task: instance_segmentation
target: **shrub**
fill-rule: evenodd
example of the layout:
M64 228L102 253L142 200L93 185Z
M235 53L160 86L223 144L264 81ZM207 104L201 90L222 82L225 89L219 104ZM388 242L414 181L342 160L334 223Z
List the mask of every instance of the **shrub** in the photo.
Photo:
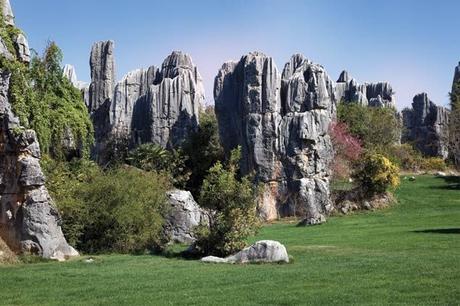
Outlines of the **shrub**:
M353 177L359 184L359 185L366 195L372 196L371 195L384 193L390 188L396 188L399 184L399 168L383 155L373 153L375 154L368 154L361 160L354 170Z
M196 231L197 239L195 246L198 251L204 254L210 254L220 256L225 256L238 251L245 247L247 237L256 233L259 223L256 213L256 199L258 192L258 188L251 181L248 177L237 179L238 165L240 157L240 150L236 149L232 152L229 163L225 168L222 163L218 162L211 168L202 185L200 196L200 205L203 207L212 211L212 219L210 223L209 228L205 226L199 226Z
M63 222L62 227L65 235L69 242L79 250L90 253L111 251L120 252L136 252L161 246L162 242L161 236L166 199L165 193L170 187L168 177L153 171L147 172L127 166L117 168L104 172L93 163L85 160L74 161L70 163L56 162L49 159L43 162L48 178L47 185L61 213Z
M400 168L409 171L417 171L421 169L423 161L423 157L420 152L414 149L412 145L405 143L407 144L395 145L390 147L388 151L388 158L395 164Z
M429 171L441 171L446 170L447 166L445 162L442 158L436 157L429 157L431 158L426 158L422 160L422 169Z

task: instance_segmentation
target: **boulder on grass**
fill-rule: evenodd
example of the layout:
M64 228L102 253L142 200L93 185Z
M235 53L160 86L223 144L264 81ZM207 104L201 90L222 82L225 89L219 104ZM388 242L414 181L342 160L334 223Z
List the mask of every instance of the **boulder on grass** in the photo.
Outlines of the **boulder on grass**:
M168 203L169 205L164 227L164 233L168 241L179 243L191 243L195 241L194 228L201 223L205 224L209 224L209 217L205 210L201 209L189 191L177 190L167 191Z
M259 241L252 245L233 255L223 258L212 256L205 257L201 259L202 262L213 263L260 263L258 262L267 263L278 263L282 262L287 263L289 262L289 257L286 249L284 245L279 242L271 240L263 240Z

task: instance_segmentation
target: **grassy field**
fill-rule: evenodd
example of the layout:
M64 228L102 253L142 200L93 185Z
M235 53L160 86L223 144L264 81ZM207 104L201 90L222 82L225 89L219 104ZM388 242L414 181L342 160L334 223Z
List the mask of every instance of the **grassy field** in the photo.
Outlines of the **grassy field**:
M95 263L86 263L81 259L63 263L54 262L0 267L0 304L11 305L112 305L116 304L135 305L189 304L198 305L281 305L355 304L370 305L398 304L419 305L460 305L460 194L459 181L428 177L418 177L415 182L404 181L397 193L399 204L382 211L361 213L350 216L330 218L327 224L308 228L295 227L293 223L280 223L265 226L254 240L265 239L275 239L286 245L289 253L294 259L293 263L281 265L227 265L203 264L197 261L157 256L126 256L114 255L96 257Z

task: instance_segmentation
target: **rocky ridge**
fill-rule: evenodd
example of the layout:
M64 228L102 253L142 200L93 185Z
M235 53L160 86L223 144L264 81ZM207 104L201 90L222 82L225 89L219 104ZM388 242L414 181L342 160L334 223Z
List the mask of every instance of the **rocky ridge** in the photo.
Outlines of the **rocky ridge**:
M394 92L391 86L388 82L368 83L360 84L353 78L349 75L347 71L342 71L335 85L335 95L336 101L346 103L357 102L364 106L381 107L396 107Z

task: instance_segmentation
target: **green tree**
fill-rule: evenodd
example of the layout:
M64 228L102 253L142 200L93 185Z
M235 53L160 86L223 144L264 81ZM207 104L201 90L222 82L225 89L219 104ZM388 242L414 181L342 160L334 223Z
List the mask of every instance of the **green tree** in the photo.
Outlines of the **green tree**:
M361 140L364 147L367 151L370 151L384 153L393 145L399 141L401 133L401 123L395 110L391 108L382 108L362 106L358 103L340 103L338 106L337 113L338 121L346 123L351 134Z
M238 166L241 153L239 148L233 151L226 167L219 161L211 168L202 185L199 202L201 206L211 211L211 219L209 227L204 225L198 227L197 232L196 248L200 253L224 256L238 251L245 247L247 237L256 233L259 225L259 221L256 215L256 199L258 194L259 188L252 183L249 177L244 177L238 180Z
M187 189L190 190L195 197L199 197L199 192L204 179L208 171L215 163L224 159L224 152L219 139L217 118L212 107L208 107L205 112L200 113L200 125L197 131L192 133L183 145L183 153L188 157L185 163L191 174L187 185Z

